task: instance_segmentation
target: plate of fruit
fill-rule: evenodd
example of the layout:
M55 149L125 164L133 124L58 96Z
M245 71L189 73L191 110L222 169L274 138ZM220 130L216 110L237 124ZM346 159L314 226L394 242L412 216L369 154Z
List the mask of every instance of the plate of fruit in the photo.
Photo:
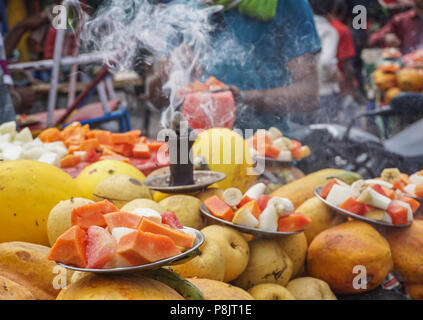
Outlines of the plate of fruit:
M400 228L409 227L413 220L414 216L418 211L421 205L415 198L404 192L404 187L409 178L407 175L400 173L398 169L385 169L382 173L381 177L365 180L359 180L349 185L338 179L333 179L323 186L315 189L315 195L327 205L342 215L382 226Z
M186 262L199 254L199 247L204 243L204 237L200 231L182 226L173 212L160 213L149 208L137 208L128 212L122 212L109 201L105 200L100 202L89 204L73 209L71 215L71 227L57 238L49 253L48 259L54 261L65 268L77 271L107 274L126 273L136 271L152 270L165 266Z
M312 221L301 213L295 212L294 207L290 200L278 197L274 197L264 194L267 185L260 183L253 185L244 195L238 188L229 188L223 191L222 196L215 195L208 198L204 201L201 211L205 216L213 221L236 229L241 232L250 234L261 237L271 238L296 234L304 231L304 227Z
M266 162L273 163L291 163L295 161L299 161L307 157L311 154L310 148L307 146L303 146L301 142L284 136L280 130L272 126L269 130L259 130L250 138L245 141L250 149L251 156L256 159L265 159Z

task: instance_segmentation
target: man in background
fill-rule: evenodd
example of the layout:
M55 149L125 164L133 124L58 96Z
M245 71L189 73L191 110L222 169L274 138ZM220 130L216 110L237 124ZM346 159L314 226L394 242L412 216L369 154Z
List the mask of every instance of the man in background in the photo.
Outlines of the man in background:
M423 43L423 0L414 0L414 8L408 11L394 15L381 30L371 35L368 44L373 47L395 47L400 49L403 54L408 54L420 48Z

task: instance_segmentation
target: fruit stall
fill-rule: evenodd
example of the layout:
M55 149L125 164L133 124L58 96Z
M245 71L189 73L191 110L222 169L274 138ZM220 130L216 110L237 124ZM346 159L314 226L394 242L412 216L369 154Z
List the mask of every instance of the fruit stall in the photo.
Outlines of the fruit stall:
M365 179L353 172L330 168L313 173L274 188L250 172L258 158L284 162L301 159L313 151L299 142L288 138L275 128L259 130L254 136L246 139L229 128L212 128L199 133L192 145L194 164L169 163L169 143L148 140L137 130L124 133L114 133L73 123L63 129L49 128L34 137L29 129L17 130L14 122L0 125L0 205L0 299L37 300L85 300L89 299L160 300L311 300L374 299L379 295L393 299L423 299L423 223L421 205L423 201L423 171L408 175L394 168L386 168L377 178ZM217 154L230 156L231 162L215 162L210 157ZM175 179L176 172L184 172L186 182L182 184Z

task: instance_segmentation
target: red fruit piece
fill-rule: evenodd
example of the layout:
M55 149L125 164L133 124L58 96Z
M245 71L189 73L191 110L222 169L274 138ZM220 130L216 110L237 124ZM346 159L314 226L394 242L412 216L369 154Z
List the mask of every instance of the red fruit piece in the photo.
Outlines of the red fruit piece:
M86 255L87 263L86 268L91 269L100 269L110 260L114 257L117 248L117 244L115 240L110 233L107 232L104 228L96 226L90 226L87 231L87 236Z
M260 209L262 211L264 211L267 206L268 201L272 198L270 195L267 195L263 194L261 195L260 195L257 201Z
M249 198L251 197L245 196L244 196L241 201L237 206L237 208L241 208L242 207L249 202L253 200L254 199Z
M162 223L168 225L173 228L175 229L179 229L183 228L183 226L179 220L174 212L163 212L165 213L161 213L162 221Z
M364 204L363 204L356 200L352 198L349 198L343 203L339 206L340 208L358 215L364 215L366 209Z
M392 223L395 225L403 225L408 223L408 210L406 207L402 206L397 203L391 202L387 209L387 213L389 214L392 219Z
M64 233L58 238L53 246L50 251L47 259L65 264L75 266L81 268L85 268L87 263L86 256L86 233L83 229L78 226L73 226Z
M312 221L307 217L300 213L294 213L283 217L278 218L278 232L294 232L298 231L302 229Z
M383 186L381 186L377 184L376 184L372 186L372 189L379 193L380 194L386 197L388 197L388 196L382 187Z

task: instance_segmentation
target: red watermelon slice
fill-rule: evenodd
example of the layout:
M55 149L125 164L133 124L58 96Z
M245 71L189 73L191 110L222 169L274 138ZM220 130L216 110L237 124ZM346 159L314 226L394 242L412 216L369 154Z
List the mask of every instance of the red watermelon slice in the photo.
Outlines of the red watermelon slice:
M232 93L228 91L214 93L210 92L195 92L186 94L182 109L183 116L188 122L191 128L196 129L204 129L204 130L217 127L223 127L232 129L235 119L235 102Z
M107 232L104 228L96 226L90 226L87 231L87 241L86 252L87 264L86 268L93 269L100 269L115 256L116 251L117 247L117 243L111 234Z

